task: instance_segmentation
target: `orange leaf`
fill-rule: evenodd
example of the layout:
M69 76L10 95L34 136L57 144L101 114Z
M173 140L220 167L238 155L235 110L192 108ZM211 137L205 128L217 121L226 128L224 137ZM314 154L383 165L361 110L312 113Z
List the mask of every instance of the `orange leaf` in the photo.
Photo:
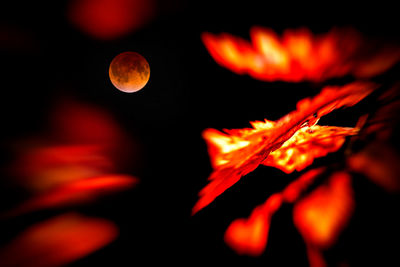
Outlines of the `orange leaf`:
M273 194L261 205L255 208L249 218L250 219L237 219L230 224L225 233L225 242L234 250L239 254L244 254L252 256L258 256L262 254L267 244L268 234L272 216L281 206L283 202L293 203L299 196L314 180L324 169L314 169L306 173L286 187L282 192Z
M258 210L253 212L252 216L248 220L242 219L238 219L232 222L226 231L225 236L225 242L231 246L237 253L241 254L245 254L255 256L259 256L264 250L266 246L270 224L270 217L266 216L261 212L260 213Z
M278 149L300 129L306 127L312 127L318 121L320 117L329 113L335 109L354 105L373 91L377 87L374 83L356 82L345 86L330 86L323 89L320 94L312 98L307 98L302 100L297 103L297 109L275 122L269 121L252 123L253 128L234 130L225 130L225 133L212 129L208 129L204 131L203 136L207 143L212 165L214 169L213 173L209 176L210 183L199 192L200 198L191 211L193 214L206 206L227 189L237 182L243 176L254 170L265 161L270 153ZM335 129L334 133L342 133L355 134L354 130L348 130L341 128L330 128ZM334 135L333 147L336 148L338 142L339 144L341 139ZM312 155L309 159L313 159L316 155ZM322 139L313 138L322 142Z
M306 197L302 199L294 206L293 215L294 223L308 245L309 244L324 249L330 247L336 240L339 234L347 224L353 212L355 203L354 202L353 191L351 185L351 179L350 175L344 172L337 172L330 177L329 184L320 186Z
M251 43L240 38L225 33L218 35L207 33L202 33L202 41L210 54L218 64L238 74L248 74L257 79L267 81L281 80L291 82L297 82L306 80L321 81L335 77L340 77L351 74L361 78L371 77L382 73L390 68L400 60L400 49L396 46L385 47L372 45L359 33L352 29L334 29L325 34L313 35L308 29L286 30L280 38L272 29L257 27L253 27L250 31Z
M278 149L270 153L266 160L261 163L264 165L278 168L287 173L291 173L295 170L300 171L312 164L313 160L316 158L326 156L328 153L337 151L345 141L346 136L357 134L358 129L341 127L327 126L321 126L316 125L309 127L305 127L299 130Z

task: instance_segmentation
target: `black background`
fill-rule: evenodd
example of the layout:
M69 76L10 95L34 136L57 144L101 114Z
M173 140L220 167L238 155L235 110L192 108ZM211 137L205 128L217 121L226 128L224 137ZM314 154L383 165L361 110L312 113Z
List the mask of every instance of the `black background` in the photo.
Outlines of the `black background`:
M237 75L217 65L201 43L200 34L205 31L214 33L227 32L248 39L250 26L258 25L272 28L280 33L287 28L309 27L315 33L326 32L334 26L352 26L372 38L398 39L396 8L382 4L350 4L335 1L313 4L284 2L218 1L166 1L158 0L158 16L143 28L125 37L109 41L101 41L88 37L69 23L65 15L67 1L17 1L1 10L2 29L13 28L21 32L23 42L4 42L1 46L1 91L0 106L1 122L2 168L10 162L6 144L42 132L52 105L59 99L66 96L106 109L140 145L140 163L124 171L140 178L141 184L134 189L105 198L93 204L72 209L86 214L111 219L120 227L120 236L114 243L76 262L74 266L102 265L107 266L148 266L153 263L164 264L240 264L244 266L304 266L308 265L304 244L292 222L290 205L285 205L274 216L266 252L258 258L237 255L224 244L223 233L233 219L248 216L254 207L264 202L271 193L281 190L299 174L287 175L273 168L261 167L240 181L198 214L191 216L191 209L196 201L198 191L207 183L206 179L211 172L206 146L200 134L206 128L241 128L249 126L248 122L265 118L275 120L295 109L296 102L302 98L318 93L323 84L303 83L294 84L281 82L268 83L255 80L246 75ZM365 212L367 219L355 219L344 242L333 253L333 258L347 257L354 264L390 257L393 247L388 245L388 240L396 238L389 229L397 228L391 210L382 208L378 202L368 201L369 197L361 196L360 212ZM108 66L115 55L125 51L137 51L148 60L151 70L150 80L144 89L134 94L125 94L115 89L108 79ZM2 222L3 244L26 226L63 211L46 211ZM358 119L339 112L323 121L335 125L352 126ZM16 191L8 191L7 177L2 177L1 199L3 211L15 198ZM392 199L367 182L360 181L355 187L381 198L384 204ZM351 76L326 83L343 83L351 80ZM317 164L323 164L334 158L317 160Z

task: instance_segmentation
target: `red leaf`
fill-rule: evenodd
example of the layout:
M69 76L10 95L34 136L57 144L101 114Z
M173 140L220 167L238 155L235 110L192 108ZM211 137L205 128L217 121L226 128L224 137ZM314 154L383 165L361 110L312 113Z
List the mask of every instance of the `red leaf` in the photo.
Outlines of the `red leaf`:
M305 127L299 130L278 149L270 153L266 160L261 163L264 165L278 168L287 173L291 173L295 170L300 171L312 164L313 160L316 158L326 156L328 153L337 151L345 141L346 136L354 135L358 133L358 129L341 127L327 126L321 126L316 125L309 127Z
M357 82L344 86L330 86L323 89L320 94L312 98L307 98L302 100L297 103L297 109L275 122L268 121L251 123L254 128L224 131L225 133L210 129L204 131L203 136L208 144L210 157L214 170L209 179L211 182L199 192L200 198L193 208L192 213L195 213L209 204L218 196L234 184L242 177L255 169L266 160L269 154L278 149L298 131L302 128L313 126L318 121L320 117L329 113L335 109L354 105L373 91L377 86L371 83ZM334 128L341 131L334 131L350 134L354 134L354 130L349 130ZM340 138L334 135L332 143L340 143ZM328 148L328 152L338 145ZM314 158L314 154L309 158Z
M305 80L320 81L335 77L340 77L350 74L360 78L371 77L382 73L397 63L400 59L400 51L398 46L391 46L373 45L359 33L352 29L334 29L325 34L313 35L308 29L286 30L280 38L273 30L254 26L250 31L251 43L240 38L225 33L218 35L207 33L202 33L202 40L210 54L218 64L229 69L238 74L248 74L257 79L268 81L281 80L291 82L297 82Z
M312 248L312 252L318 253L309 256L313 266L323 266L324 262L319 250L324 249L332 245L341 231L347 224L354 209L353 191L351 187L351 177L346 173L342 172L338 172L333 174L330 178L329 184L321 186L296 203L293 213L295 225L303 236L308 248ZM255 208L248 219L238 219L232 222L225 232L225 242L234 250L239 254L244 254L252 256L258 256L262 254L266 247L271 220L272 216L280 207L283 202L290 203L297 201L300 196L310 185L324 170L324 168L309 170L299 178L287 186L282 192L273 194L261 205Z
M267 243L268 234L270 225L270 217L266 216L261 212L256 209L248 220L244 219L238 219L232 222L226 231L225 236L225 242L231 246L238 254L244 254L253 256L257 256L261 255L265 248Z
M293 203L300 195L314 180L324 169L315 169L306 173L286 187L282 192L273 194L261 205L255 208L249 218L250 219L237 219L230 224L225 233L225 242L234 250L239 254L244 254L252 256L258 256L262 254L267 244L269 228L272 216L281 206L282 202Z
M330 177L329 184L320 186L303 199L300 200L294 207L293 214L294 224L308 244L324 249L330 247L336 240L339 234L347 224L353 212L355 206L350 175L344 172L337 172Z

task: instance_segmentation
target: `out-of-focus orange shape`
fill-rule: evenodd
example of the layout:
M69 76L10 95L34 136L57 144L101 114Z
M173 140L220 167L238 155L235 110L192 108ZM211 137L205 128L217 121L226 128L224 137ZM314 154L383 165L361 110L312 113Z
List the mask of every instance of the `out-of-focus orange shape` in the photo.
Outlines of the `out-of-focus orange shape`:
M44 191L59 185L109 172L114 169L114 165L112 161L104 155L104 149L96 145L60 145L45 147L38 146L24 152L14 165L15 171L24 178L23 185L36 191Z
M389 46L381 50L377 51L371 56L367 62L360 61L354 71L355 76L362 78L366 78L371 77L384 71L389 69L397 63L398 63L400 56L400 52L398 47L393 46Z
M57 103L51 114L48 135L41 140L24 145L19 144L21 151L15 161L10 167L11 171L21 185L32 191L46 191L54 187L78 180L116 172L120 164L126 159L129 152L130 141L111 116L103 110L90 105L68 100L64 100Z
M122 190L130 188L138 183L138 179L128 175L109 174L96 177L88 178L71 182L34 197L5 215L11 216L15 216L23 213L30 212L42 209L53 208L57 208L62 206L78 204L88 202L93 200L100 196Z
M152 19L155 14L155 0L74 0L70 3L67 15L71 23L75 25L81 30L91 36L98 39L107 40L114 39L128 34L141 28Z
M308 245L307 246L307 254L309 262L309 266L312 267L327 267L327 263L326 263L322 253L318 248Z
M314 181L324 170L324 168L316 168L318 169L313 169L308 171L302 175L297 179L289 184L282 192L282 196L284 201L288 203L293 203L300 197L301 193L307 189Z
M226 243L235 250L238 254L243 255L260 256L265 249L267 242L270 225L270 218L261 213L254 211L252 215L249 219L237 219L231 223L227 230L226 230L224 238Z
M357 153L352 154L347 160L348 165L351 170L364 174L369 179L389 192L400 192L400 156L392 147L384 143L376 142L370 144L363 150Z
M353 212L355 206L353 192L351 184L351 178L349 174L344 172L337 172L331 176L327 185L322 185L305 197L296 203L293 210L293 214L294 224L308 244L323 249L329 248L336 240L338 236L347 224Z
M225 33L218 35L207 33L202 33L202 40L208 51L218 64L229 69L238 74L248 74L257 79L268 81L281 80L291 82L297 82L305 80L316 81L322 81L327 79L351 74L363 78L375 76L387 70L400 60L400 48L395 46L389 48L381 46L378 50L365 49L369 42L359 33L352 29L334 29L325 34L313 35L308 29L286 30L280 39L272 29L258 27L254 27L250 29L251 43L238 37Z
M348 166L351 170L362 174L373 182L387 191L393 193L400 192L400 155L393 144L395 144L398 138L397 134L400 121L400 83L397 83L378 97L379 108L369 116L360 134L361 144L364 142L362 149L350 155L347 159Z
M71 213L52 218L46 221L38 223L30 227L21 233L7 245L0 250L0 266L9 267L45 267L64 266L89 254L105 246L114 240L118 234L118 228L111 222L103 219L93 218Z
M121 145L125 137L124 133L111 115L107 111L95 106L85 103L81 103L77 101L65 100L57 103L50 115L50 125L52 136L57 142L61 142L67 144L90 144L99 146L101 148L113 148Z
M362 133L367 136L373 136L380 142L386 142L391 139L395 140L397 138L396 133L396 127L400 122L400 116L397 115L400 114L400 83L396 83L395 85L382 94L379 98L379 107L373 115L368 117L368 121L366 123L366 127L364 128Z
M227 229L224 237L225 241L233 250L239 254L243 254L253 256L258 256L262 254L267 244L269 229L272 216L281 206L283 202L293 203L300 195L315 179L324 170L322 168L309 171L286 187L282 192L273 194L261 205L255 208L249 218L250 219L237 219L232 222Z
M278 168L287 173L291 173L295 170L300 171L312 164L313 160L316 158L325 156L329 153L337 151L345 141L345 137L357 134L359 129L352 128L314 125L313 126L300 129L278 149L270 153L266 160L261 163L265 165Z
M332 86L326 87L316 96L312 98L305 98L297 103L297 109L275 122L269 121L252 123L253 128L249 128L234 130L226 130L222 132L212 129L205 130L203 136L207 143L211 162L214 170L209 178L210 183L200 191L198 201L192 209L193 214L206 206L227 189L237 182L242 177L255 169L266 160L270 153L279 149L302 128L306 129L315 125L321 116L325 115L338 108L351 106L357 103L373 91L378 86L372 83L356 82L343 86ZM290 155L294 155L294 159L284 158L290 165L284 167L279 162L280 157L275 156L276 160L275 165L287 171L306 167L316 156L336 150L343 142L343 136L355 134L357 130L346 128L323 128L321 135L308 133L312 140L319 143L320 153L305 151L306 155L304 159L304 154L285 151ZM319 138L330 132L333 136L332 139ZM303 142L297 142L295 137L294 142L284 149L288 148L292 145Z
M271 216L280 206L282 202L282 198L280 194L275 194L270 197L263 206L258 207L254 209L249 219L237 219L230 224L225 233L224 239L227 244L239 254L244 254L254 256L260 256L265 249L267 242L270 225Z

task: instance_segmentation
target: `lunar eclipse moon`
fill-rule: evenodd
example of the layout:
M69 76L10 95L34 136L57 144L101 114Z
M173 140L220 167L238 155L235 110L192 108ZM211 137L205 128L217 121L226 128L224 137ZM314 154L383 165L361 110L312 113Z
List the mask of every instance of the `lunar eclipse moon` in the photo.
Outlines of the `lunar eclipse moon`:
M144 57L139 54L135 52L123 52L115 57L112 61L109 68L109 76L112 83L115 87L121 91L129 93L136 92L142 89L147 83L149 79L150 73L150 68L148 63Z

